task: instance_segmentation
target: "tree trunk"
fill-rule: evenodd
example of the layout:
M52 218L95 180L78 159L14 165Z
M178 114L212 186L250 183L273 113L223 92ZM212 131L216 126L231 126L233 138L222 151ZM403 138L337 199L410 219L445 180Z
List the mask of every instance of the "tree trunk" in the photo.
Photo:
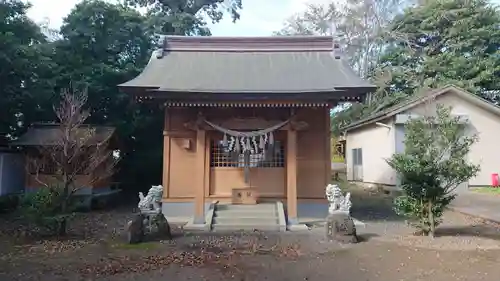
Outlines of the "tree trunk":
M425 215L426 217L425 210L425 206L422 200L420 200L420 219L421 235L424 236L427 234L428 234L428 228L425 221Z
M435 224L433 210L433 203L432 201L428 203L428 209L429 227L429 234L428 232L429 237L434 238L435 232Z
M60 236L65 236L67 233L67 219L64 217L59 223L58 229L57 232L58 232L57 235Z
M65 215L67 214L68 207L69 193L69 187L70 185L67 174L63 174L63 192L61 206L61 214L63 215L62 219L59 224L58 235L61 236L65 236L67 233L67 219Z

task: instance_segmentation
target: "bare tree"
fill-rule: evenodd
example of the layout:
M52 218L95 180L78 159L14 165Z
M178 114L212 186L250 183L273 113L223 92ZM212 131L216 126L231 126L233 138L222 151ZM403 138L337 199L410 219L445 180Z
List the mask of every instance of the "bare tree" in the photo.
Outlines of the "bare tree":
M367 77L371 70L373 70L378 62L388 40L393 39L399 35L389 32L390 21L399 13L414 2L413 0L348 0L342 5L332 3L323 5L319 4L310 4L304 12L297 14L286 20L283 29L277 32L278 35L334 35L336 39L342 46L346 56L352 67L361 77Z
M58 120L56 134L50 138L47 143L42 143L36 147L36 152L29 156L28 163L31 173L35 175L35 180L48 188L62 188L62 197L60 210L63 214L67 212L72 195L82 187L77 184L77 176L84 176L86 185L91 185L98 181L108 179L113 175L118 158L114 157L113 152L109 147L110 138L112 134L108 134L104 137L96 131L96 127L84 124L89 116L89 111L84 108L88 98L87 91L81 91L72 93L68 90L62 90L61 103L53 108ZM66 221L61 227L62 235L66 230ZM40 178L41 174L49 175L48 177ZM54 182L57 187L52 186Z
M382 56L387 47L394 42L403 42L412 47L405 36L392 27L392 20L405 9L416 3L416 0L347 0L342 4L331 3L327 4L310 4L305 11L295 15L285 21L283 29L275 33L279 35L333 35L335 40L341 45L345 59L360 76L369 79L377 88L376 92L369 94L363 104L349 104L338 110L335 114L332 130L333 134L340 134L339 129L355 120L361 119L390 106L402 100L405 96L388 91L388 86L391 81L391 70L379 65Z
M50 19L46 17L42 20L42 21L38 23L39 27L40 27L41 31L46 37L49 42L53 42L62 39L62 37L58 30L51 27L50 26Z

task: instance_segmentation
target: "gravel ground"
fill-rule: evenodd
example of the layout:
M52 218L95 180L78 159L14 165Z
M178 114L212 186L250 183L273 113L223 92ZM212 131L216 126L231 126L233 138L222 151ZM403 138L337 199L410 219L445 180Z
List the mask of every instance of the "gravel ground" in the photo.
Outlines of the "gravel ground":
M441 281L458 280L475 280L497 281L500 274L500 267L496 266L500 258L500 231L498 225L491 224L456 213L447 212L435 239L414 236L403 220L392 213L390 206L391 198L386 195L363 191L353 194L354 216L368 225L357 229L362 241L354 245L344 245L324 240L324 229L320 226L314 226L308 231L280 233L249 232L209 233L185 232L179 227L174 227L174 240L162 242L161 237L150 237L150 242L132 246L124 243L123 230L125 223L131 217L130 208L90 213L79 217L72 225L72 236L62 241L47 239L30 235L31 226L21 225L9 218L1 219L0 242L0 280L45 280L49 281L70 280L134 280L138 281L157 280L326 280L378 281L425 280Z
M389 231L377 238L382 241L393 242L403 246L426 248L440 250L453 250L457 251L472 250L500 250L500 225L487 222L483 220L456 213L450 211L445 214L444 219L444 223L437 228L435 238L431 239L427 237L417 236L413 235L413 230L405 226L400 227L400 231Z

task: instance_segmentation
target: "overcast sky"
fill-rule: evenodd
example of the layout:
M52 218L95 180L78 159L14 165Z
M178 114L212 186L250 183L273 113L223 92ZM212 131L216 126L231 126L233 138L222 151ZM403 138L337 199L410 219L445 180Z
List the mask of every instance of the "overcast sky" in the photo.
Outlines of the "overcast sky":
M213 35L224 36L261 36L270 35L275 31L281 29L283 21L290 16L305 9L305 5L309 3L327 3L333 0L243 0L243 9L241 12L241 19L233 24L230 17L226 16L224 20L217 24L210 26ZM58 28L61 24L63 19L80 0L28 0L33 5L27 14L36 22L41 22L48 19L52 28Z
M227 16L220 23L210 26L213 35L220 36L261 36L270 35L275 31L280 30L285 19L292 15L305 9L306 4L311 3L328 3L332 1L338 2L343 0L243 0L243 9L241 12L241 19L232 24L231 18ZM48 19L52 28L59 28L63 19L80 0L27 0L33 5L28 14L36 22L44 21ZM500 0L491 0L495 3L500 4ZM117 0L109 0L110 2Z

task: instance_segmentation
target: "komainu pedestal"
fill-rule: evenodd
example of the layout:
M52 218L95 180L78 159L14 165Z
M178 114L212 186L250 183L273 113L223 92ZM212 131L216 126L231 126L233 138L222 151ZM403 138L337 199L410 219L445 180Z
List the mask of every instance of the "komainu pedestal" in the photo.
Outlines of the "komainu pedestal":
M142 214L137 214L132 220L128 222L127 229L127 242L131 244L141 243L144 237L144 226L143 221L144 219Z
M347 213L337 212L339 213L329 214L326 220L326 235L327 239L337 241L343 243L356 243L360 241L357 236L356 229L354 222L351 216Z

